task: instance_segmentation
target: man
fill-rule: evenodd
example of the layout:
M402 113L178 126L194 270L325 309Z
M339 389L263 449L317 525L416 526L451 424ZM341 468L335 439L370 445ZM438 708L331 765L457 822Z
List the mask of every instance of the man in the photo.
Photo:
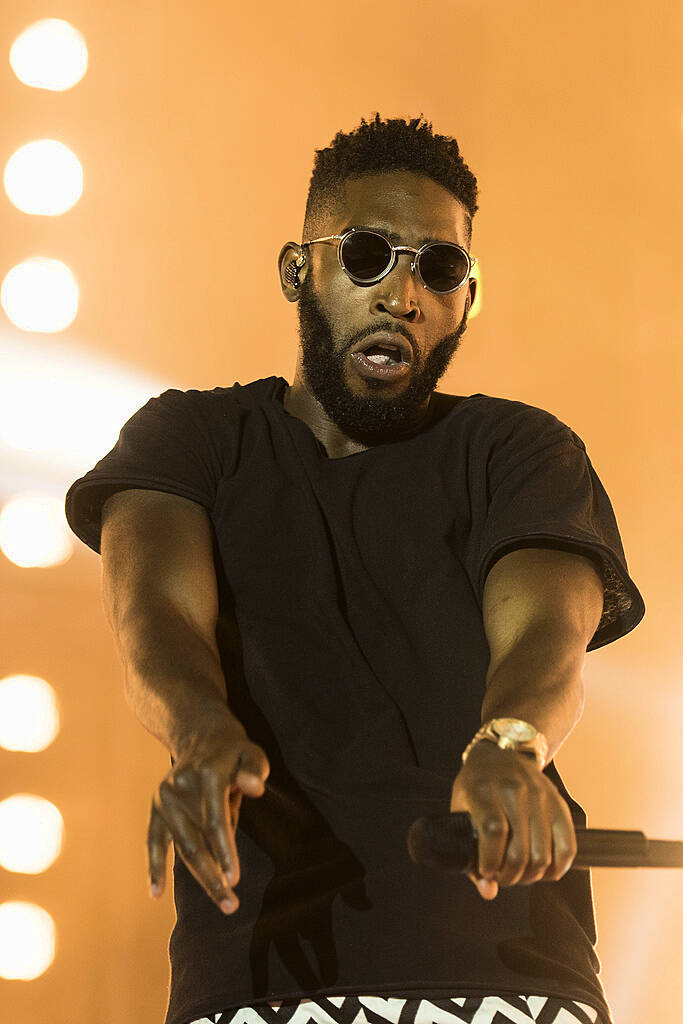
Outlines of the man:
M571 868L584 811L568 793L552 760L582 713L584 654L633 630L644 614L643 599L629 575L613 510L579 436L549 412L511 399L435 392L460 342L477 287L469 245L478 189L454 141L414 122L377 118L317 153L301 242L283 245L278 261L283 295L298 306L301 345L293 385L278 377L206 391L172 389L151 400L123 426L117 445L66 494L71 528L103 558L105 607L125 666L127 699L146 728L168 747L173 765L153 795L148 833L150 883L163 890L166 848L173 841L176 921L170 942L171 990L166 1023L250 1021L382 1021L608 1022L611 1016L600 982L589 874ZM467 876L440 873L412 863L405 836L415 818L467 810L478 833L478 867Z

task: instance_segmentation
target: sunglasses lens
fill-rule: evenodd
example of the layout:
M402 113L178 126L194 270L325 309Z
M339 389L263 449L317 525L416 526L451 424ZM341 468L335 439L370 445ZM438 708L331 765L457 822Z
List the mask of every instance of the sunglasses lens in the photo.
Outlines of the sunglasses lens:
M374 233L367 231L356 231L348 235L342 245L340 255L345 267L350 274L362 281L369 281L375 278L385 270L391 260L391 249L386 240Z
M387 241L379 235L371 231L359 230L349 234L341 245L341 258L344 266L349 274L360 282L373 280L379 277L391 261L391 249ZM419 265L421 274L425 284L436 292L446 293L455 289L467 278L469 271L469 261L464 251L454 245L434 243L422 252Z
M469 264L466 254L455 246L446 244L432 244L420 256L419 270L426 285L438 292L447 292L453 290L466 279L469 269Z

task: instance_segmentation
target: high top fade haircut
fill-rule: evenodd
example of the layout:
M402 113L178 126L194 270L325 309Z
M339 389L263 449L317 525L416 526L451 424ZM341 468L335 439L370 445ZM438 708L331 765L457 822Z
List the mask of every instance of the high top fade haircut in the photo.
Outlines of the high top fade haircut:
M307 241L325 233L327 219L344 199L344 180L361 178L369 174L405 170L427 176L450 192L464 207L466 214L466 243L469 251L472 234L472 220L478 209L477 179L462 158L457 141L453 138L433 133L431 122L424 120L422 115L409 121L398 119L381 120L377 112L373 121L367 123L363 117L359 126L350 133L338 132L329 147L315 151L315 161L310 181L304 220L302 241Z

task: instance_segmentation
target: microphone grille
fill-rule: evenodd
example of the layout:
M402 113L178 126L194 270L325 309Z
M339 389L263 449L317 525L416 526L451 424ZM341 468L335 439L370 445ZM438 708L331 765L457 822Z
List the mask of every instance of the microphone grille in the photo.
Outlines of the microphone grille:
M476 833L472 825L470 815L466 812L451 812L453 813L424 816L418 819L409 827L407 839L409 854L414 863L454 872L472 870L476 863Z

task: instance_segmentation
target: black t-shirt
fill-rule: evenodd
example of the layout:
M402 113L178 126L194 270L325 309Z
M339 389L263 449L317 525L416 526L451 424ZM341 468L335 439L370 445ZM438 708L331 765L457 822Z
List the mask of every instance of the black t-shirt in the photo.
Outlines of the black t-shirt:
M630 632L645 614L643 599L630 577L612 506L579 437L553 414L528 404L496 397L435 395L435 416L420 434L340 458L330 459L307 425L284 410L285 379L271 378L206 391L170 389L149 401L125 423L114 448L67 491L66 515L73 532L99 553L101 504L112 492L134 486L174 493L200 503L211 516L220 607L216 633L231 709L270 759L271 771L263 798L243 799L236 838L241 866L239 910L224 916L176 854L174 866L175 925L170 939L171 989L165 1024L183 1024L202 1015L248 1004L322 994L446 995L531 993L569 997L591 1004L610 1020L601 985L589 872L571 870L559 881L503 888L494 901L483 901L465 875L447 875L413 864L407 850L407 828L421 815L447 811L462 752L479 726L489 654L481 612L486 573L502 554L516 547L547 546L580 552L594 560L606 585L603 616L587 650L596 649ZM551 762L545 770L569 805L576 826L587 820Z

